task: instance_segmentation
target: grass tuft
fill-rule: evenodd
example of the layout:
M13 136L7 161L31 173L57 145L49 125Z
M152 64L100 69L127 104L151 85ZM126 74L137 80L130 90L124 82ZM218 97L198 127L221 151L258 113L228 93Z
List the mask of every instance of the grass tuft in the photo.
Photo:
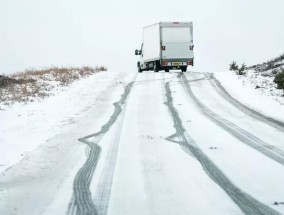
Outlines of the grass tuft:
M82 67L55 67L43 69L30 69L23 72L13 74L8 76L6 75L0 75L0 104L7 106L11 105L18 102L21 103L25 103L32 102L36 100L40 100L53 94L51 90L70 85L73 82L77 80L94 74L100 72L107 71L107 67L103 66L94 67L84 66Z

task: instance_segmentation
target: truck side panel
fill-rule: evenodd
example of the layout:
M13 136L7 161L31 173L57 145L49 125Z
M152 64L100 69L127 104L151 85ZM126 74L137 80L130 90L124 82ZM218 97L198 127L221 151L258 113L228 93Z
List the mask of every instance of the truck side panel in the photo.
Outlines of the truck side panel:
M161 47L160 38L160 26L159 24L155 24L144 28L143 33L143 54L144 62L154 61L155 60L159 60L160 58Z

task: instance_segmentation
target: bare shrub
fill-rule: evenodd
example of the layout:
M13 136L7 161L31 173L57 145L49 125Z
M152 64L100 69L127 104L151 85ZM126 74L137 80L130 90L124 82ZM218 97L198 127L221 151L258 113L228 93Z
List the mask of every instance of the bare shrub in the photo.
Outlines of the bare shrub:
M67 86L76 80L85 77L89 76L98 72L107 71L107 68L104 66L92 67L86 66L81 67L54 67L42 69L29 69L22 72L13 74L8 76L0 75L0 104L11 105L16 102L26 103L52 95L51 91L55 88Z
M280 89L284 89L284 69L283 71L275 76L274 81L277 85L277 88Z
M107 71L107 67L103 66L98 66L100 67L96 67L95 70L98 71Z
M281 54L281 55L275 58L261 64L251 65L253 66L248 67L248 69L252 69L259 72L264 72L269 70L274 69L280 68L284 66L284 54Z

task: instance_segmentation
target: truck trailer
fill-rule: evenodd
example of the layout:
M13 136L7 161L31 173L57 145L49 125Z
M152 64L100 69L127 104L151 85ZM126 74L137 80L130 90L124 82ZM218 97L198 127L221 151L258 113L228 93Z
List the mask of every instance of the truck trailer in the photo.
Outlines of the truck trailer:
M139 60L137 64L138 72L153 70L158 73L161 70L165 70L165 72L169 72L172 69L181 69L182 72L186 72L188 66L193 66L194 62L193 47L194 49L193 40L193 26L192 22L160 22L143 28L143 42L139 50L135 49L135 54L140 56Z

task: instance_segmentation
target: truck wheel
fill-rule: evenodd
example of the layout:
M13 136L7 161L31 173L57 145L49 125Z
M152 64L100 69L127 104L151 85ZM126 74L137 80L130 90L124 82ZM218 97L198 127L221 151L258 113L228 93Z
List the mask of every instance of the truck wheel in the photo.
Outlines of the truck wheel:
M155 62L154 65L154 70L155 72L159 72L159 67L160 67L158 62Z
M169 72L169 69L165 69L165 72Z
M141 69L140 62L137 63L138 72L140 73L144 70Z
M186 72L187 71L187 67L185 66L186 67L182 67L181 70L182 72Z
M153 70L155 71L153 72L158 72L159 71L156 64L155 63Z

